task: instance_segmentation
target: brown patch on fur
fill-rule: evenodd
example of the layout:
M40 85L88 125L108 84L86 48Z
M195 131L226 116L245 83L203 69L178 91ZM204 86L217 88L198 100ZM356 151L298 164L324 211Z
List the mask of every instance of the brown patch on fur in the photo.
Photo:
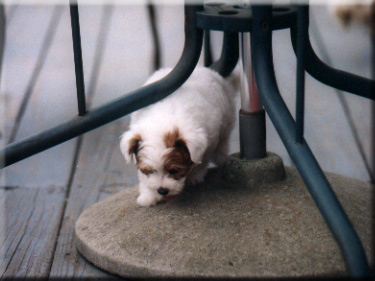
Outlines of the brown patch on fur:
M143 140L142 139L140 135L138 133L134 138L130 140L130 142L133 146L134 147L129 147L129 153L133 153L135 154L136 164L137 168L144 174L148 176L149 175L155 172L155 170L150 166L146 164L142 161L142 157L139 153L140 146L139 148L139 142Z
M142 139L140 135L141 134L136 134L133 138L129 140L129 145L128 154L130 155L134 154L136 157L139 149L139 143Z
M343 9L342 7L338 7L336 11L336 14L341 21L346 26L349 24L352 19L352 14L350 10L348 9Z
M336 15L340 20L345 27L355 22L364 24L374 32L375 24L375 1L373 1L369 4L363 4L359 3L355 4L339 5L337 6L335 11Z
M180 133L180 132L177 127L175 127L172 132L169 132L164 135L164 139L163 140L167 148L172 148L176 146L176 143L180 142L184 142Z
M190 170L193 163L191 160L189 151L184 140L179 132L178 128L174 128L174 130L165 134L164 138L164 142L167 148L173 148L170 153L166 155L165 160L164 169L168 174L168 176L176 180L178 180L186 176Z
M136 165L139 170L144 174L148 176L149 175L155 172L155 170L151 167L145 164L141 161L138 158L137 161L137 165Z

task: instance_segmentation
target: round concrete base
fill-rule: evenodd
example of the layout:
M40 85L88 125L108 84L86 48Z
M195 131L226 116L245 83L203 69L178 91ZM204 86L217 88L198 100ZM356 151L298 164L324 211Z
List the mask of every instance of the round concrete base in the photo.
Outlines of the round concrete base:
M345 265L339 249L296 170L287 167L285 180L274 181L279 177L284 177L284 167L276 169L280 175L275 177L273 171L268 178L264 174L268 168L278 164L278 160L269 165L259 165L259 161L248 161L246 169L234 168L239 163L234 155L229 161L233 163L210 171L204 184L188 188L180 195L171 201L147 208L136 205L137 187L126 189L94 205L82 213L76 224L77 248L84 257L100 268L123 277L271 277L346 275ZM329 174L328 179L359 235L371 262L373 258L371 248L371 185L341 176ZM263 180L252 181L247 177L252 165ZM245 173L239 179L240 171Z

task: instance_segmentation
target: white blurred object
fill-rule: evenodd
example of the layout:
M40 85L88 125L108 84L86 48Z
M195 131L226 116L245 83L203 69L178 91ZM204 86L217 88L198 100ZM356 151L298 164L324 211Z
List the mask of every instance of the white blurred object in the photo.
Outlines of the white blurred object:
M364 25L370 29L375 27L374 21L375 1L373 0L354 0L349 1L337 0L330 0L328 3L328 9L331 15L338 19L341 24L345 27L352 26L350 25L357 24Z

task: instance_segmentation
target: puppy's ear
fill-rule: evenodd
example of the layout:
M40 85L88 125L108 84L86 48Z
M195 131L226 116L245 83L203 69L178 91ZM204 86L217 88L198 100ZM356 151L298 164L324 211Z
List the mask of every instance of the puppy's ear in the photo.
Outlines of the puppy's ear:
M203 155L207 148L207 139L206 135L202 130L198 129L191 133L185 132L183 135L180 131L176 126L172 131L165 134L164 138L164 142L167 148L183 148L187 149L190 155L191 161L198 164L202 162Z
M141 135L139 133L135 133L131 131L126 131L121 137L120 145L120 149L127 163L131 162L132 161L136 162L136 156L139 150L142 139Z
M191 159L195 164L200 164L203 160L204 153L206 152L208 146L207 137L206 133L203 130L199 129L192 135L188 134L185 138L184 136L184 140L189 151Z

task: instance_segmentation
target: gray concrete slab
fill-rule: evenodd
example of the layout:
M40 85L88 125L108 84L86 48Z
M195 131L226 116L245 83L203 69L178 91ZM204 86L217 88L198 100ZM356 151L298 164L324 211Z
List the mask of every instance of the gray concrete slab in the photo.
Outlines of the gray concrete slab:
M135 203L138 192L137 187L129 188L95 204L82 213L76 224L77 248L84 257L100 268L123 277L279 277L301 276L345 275L345 266L339 249L298 174L294 168L286 168L286 179L275 181L271 172L267 182L267 165L262 167L257 160L248 163L263 180L251 181L229 176L235 169L229 168L211 169L205 183L194 187L187 187L186 191L171 201L149 208L140 207ZM371 197L371 186L360 181L329 174L329 179L338 197L361 238L368 256L371 252L371 229L370 225ZM232 158L229 162L238 163Z

